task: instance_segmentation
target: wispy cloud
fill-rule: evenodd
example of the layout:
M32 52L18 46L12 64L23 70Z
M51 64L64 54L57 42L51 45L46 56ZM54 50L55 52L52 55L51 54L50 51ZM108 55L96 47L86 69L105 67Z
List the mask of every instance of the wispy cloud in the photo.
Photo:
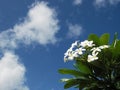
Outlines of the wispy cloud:
M115 5L119 3L120 3L120 0L94 0L94 5L99 8L104 7L106 7L108 5Z
M31 8L29 10L27 15L24 19L24 21L14 25L13 28L6 30L0 33L0 49L4 56L0 58L0 90L29 90L28 86L25 85L25 70L26 72L25 66L20 63L19 58L15 53L12 53L15 49L20 47L21 44L25 45L29 45L35 43L37 43L41 45L53 44L57 42L57 38L56 35L59 29L58 23L58 19L57 19L55 10L52 8L50 8L46 2L39 2L34 4L33 4Z
M69 29L67 35L68 38L76 38L80 36L82 32L83 29L81 25L75 24L69 24L68 27Z
M82 4L82 0L73 0L73 4L75 5L79 5Z

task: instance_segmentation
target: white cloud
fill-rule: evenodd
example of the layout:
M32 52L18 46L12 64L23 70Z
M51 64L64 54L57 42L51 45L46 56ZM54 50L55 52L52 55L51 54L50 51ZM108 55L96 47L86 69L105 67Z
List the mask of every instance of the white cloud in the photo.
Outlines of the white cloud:
M14 29L9 29L0 33L0 48L5 49L7 48L11 49L11 48L13 49L18 47L20 43L21 44L32 44L34 42L38 43L42 45L50 44L54 44L57 41L56 34L58 32L59 28L58 23L58 19L56 18L56 14L55 10L47 6L47 3L43 2L39 3L38 3L34 5L33 6L29 11L23 22L20 23L15 25L13 28Z
M120 3L120 0L109 0L109 3L112 5Z
M58 23L58 19L56 17L56 13L54 9L49 7L47 3L45 2L38 2L40 3L33 4L33 5L28 12L27 16L24 18L23 22L21 22L17 24L14 25L13 28L6 30L0 33L0 52L5 56L1 57L0 64L0 90L29 90L29 89L25 84L25 70L26 72L25 66L20 63L19 58L18 56L11 52L12 51L14 52L15 49L20 47L21 44L26 45L37 43L41 45L52 44L56 43L57 41L56 35L59 29Z
M25 78L24 76L25 72L25 67L20 63L19 63L18 59L19 61L19 57L13 54L14 53L7 52L3 54L5 55L0 59L0 90L29 90L27 86L24 86Z
M82 32L83 29L82 26L81 26L77 24L73 25L74 24L69 24L68 26L69 30L67 34L67 37L70 38L76 38L80 36Z
M106 7L108 5L115 5L119 3L120 3L120 0L94 0L94 5L99 8L102 7Z
M29 44L33 42L38 42L40 44L44 45L50 43L54 43L58 40L57 39L55 36L58 31L59 28L58 23L58 19L56 18L56 14L55 10L47 6L47 3L43 2L39 3L29 10L28 15L23 23L15 26L14 29L14 30L16 34L17 40L23 40L25 44Z
M94 4L96 5L94 6L100 7L104 7L106 3L106 1L104 0L95 0Z
M73 3L74 5L78 5L82 4L82 0L74 0Z

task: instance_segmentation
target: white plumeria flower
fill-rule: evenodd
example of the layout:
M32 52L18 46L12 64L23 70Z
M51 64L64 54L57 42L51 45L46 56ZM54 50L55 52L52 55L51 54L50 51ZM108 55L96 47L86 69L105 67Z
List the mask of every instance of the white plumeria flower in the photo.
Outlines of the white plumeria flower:
M78 53L73 50L77 45L78 47L78 41L75 41L71 46L66 52L65 54L64 52L64 61L66 62L68 60L72 60L76 57L78 57Z
M77 46L78 46L78 41L75 41L71 46L71 48L73 48Z
M74 58L72 55L68 57L68 60L73 60Z
M92 47L96 45L92 43L94 42L92 41L90 41L86 40L82 42L81 41L80 46L85 47Z
M92 48L91 51L92 51L92 55L88 55L88 60L86 61L90 62L98 59L97 54L98 56L99 52L101 52L102 49L109 48L109 45L103 45L101 46Z
M64 58L64 62L68 61L68 59L65 55Z
M88 57L87 61L90 62L98 59L97 55L96 54L94 55L88 55Z
M92 43L94 42L93 41L89 41L88 46L88 47L92 47L96 45Z
M109 48L109 45L103 45L98 48L102 49Z
M64 62L68 61L69 60L74 60L75 57L79 57L78 56L77 52L73 51L69 52L64 56Z
M64 55L64 62L68 61L69 60L73 60L77 57L78 57L83 54L87 52L83 52L86 51L86 48L93 48L91 49L90 49L90 53L92 53L88 55L88 57L87 61L90 62L98 59L98 56L97 56L101 51L102 49L109 48L109 45L104 45L97 47L93 47L96 45L92 42L94 41L90 41L86 40L80 43L77 42L79 41L75 41L71 46L66 52Z
M64 52L64 61L65 63L68 59L69 53L72 52L72 48L71 48L67 50L65 54Z
M91 51L96 52L101 52L101 49L99 47L95 47L91 49Z
M76 57L78 57L78 54L75 52L73 51L68 54L68 59L71 60L72 60Z
M64 55L67 56L68 56L69 53L72 52L72 48L69 48Z
M82 55L84 50L85 51L87 50L83 48L78 48L80 49L76 49L75 52L76 52L80 55Z
M100 53L98 52L97 52L93 51L92 54L94 56L96 56Z
M72 52L74 47L76 47L78 43L78 41L75 41L75 43L73 43L69 49L68 49L64 55L67 56L69 52Z
M99 47L95 47L91 49L92 52L92 56L96 56L100 53L98 52L101 52L101 49Z

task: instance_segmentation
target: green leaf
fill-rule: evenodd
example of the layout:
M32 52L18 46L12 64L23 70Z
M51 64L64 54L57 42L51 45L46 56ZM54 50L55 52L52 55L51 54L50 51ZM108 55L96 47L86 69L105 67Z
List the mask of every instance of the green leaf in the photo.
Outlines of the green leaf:
M92 40L96 46L99 46L100 42L99 37L95 34L91 34L88 36L88 40Z
M108 45L109 43L110 35L108 33L104 33L106 34L101 35L100 40L100 44L103 45Z
M120 54L120 40L118 40L117 39L116 44L114 48L114 53L117 54L115 55Z
M84 90L84 88L88 86L91 82L90 80L85 80L87 81L83 80L85 81L81 80L80 79L79 88L80 90Z
M88 86L86 86L81 90L102 90L99 88L98 87L96 84L97 83L92 83Z
M116 57L116 60L119 56L120 58L120 40L116 39L115 43L111 45L110 50L112 53L113 58L114 56L114 60Z
M111 47L112 45L114 48L114 45L116 41L118 38L118 33L116 33L115 32L114 37Z
M99 61L95 60L95 61L90 62L90 65L93 65L98 68L104 70L105 68L104 63L103 63Z
M65 89L78 85L80 82L80 80L78 79L71 79L69 80L68 80L64 86L64 90Z
M80 77L81 75L81 78L84 77L84 74L80 72L75 70L65 69L59 69L59 71L58 69L59 73L64 74L68 74L73 75L77 77Z
M81 79L69 79L64 86L65 89L75 86L75 88L78 88L82 90L82 89L91 84L91 81L88 79L85 80Z
M90 69L87 65L88 64L83 63L85 62L80 61L76 61L75 67L78 68L79 71L85 74L91 74L91 70Z

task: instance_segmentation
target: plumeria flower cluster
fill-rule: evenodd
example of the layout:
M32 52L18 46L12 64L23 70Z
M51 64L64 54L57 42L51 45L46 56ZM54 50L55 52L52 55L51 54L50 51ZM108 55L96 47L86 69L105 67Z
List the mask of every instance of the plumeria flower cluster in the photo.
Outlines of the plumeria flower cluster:
M94 47L91 49L92 53L91 55L88 55L88 57L87 61L90 62L96 60L98 60L98 56L96 56L100 53L98 52L101 52L102 49L109 48L109 46L107 45L101 45L103 46L95 47Z
M89 50L91 52L93 53L88 53L87 61L90 62L98 59L98 55L100 51L101 52L102 49L109 48L109 46L108 45L104 45L97 47L95 47L95 43L94 45L93 41L90 41L86 40L82 42L76 41L71 45L71 46L66 52L64 55L64 60L65 62L69 60L73 60L78 57L82 56L84 54Z

